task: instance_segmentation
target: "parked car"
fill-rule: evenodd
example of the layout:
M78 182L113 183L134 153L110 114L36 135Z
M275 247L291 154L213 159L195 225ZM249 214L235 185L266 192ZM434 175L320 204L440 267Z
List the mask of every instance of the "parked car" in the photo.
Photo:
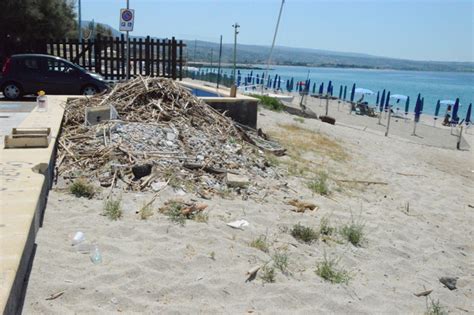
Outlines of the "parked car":
M17 54L8 58L4 64L0 78L0 89L5 97L12 100L17 99L24 95L35 94L39 91L42 90L49 94L76 95L80 94L91 95L101 92L109 87L102 76L89 72L82 68L64 59L54 56L38 54Z

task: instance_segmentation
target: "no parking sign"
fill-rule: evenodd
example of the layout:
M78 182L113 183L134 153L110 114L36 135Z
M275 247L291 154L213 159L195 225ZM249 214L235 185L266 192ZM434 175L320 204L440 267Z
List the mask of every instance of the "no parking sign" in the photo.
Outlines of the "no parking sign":
M134 10L132 9L121 9L120 12L120 31L133 31L134 19Z

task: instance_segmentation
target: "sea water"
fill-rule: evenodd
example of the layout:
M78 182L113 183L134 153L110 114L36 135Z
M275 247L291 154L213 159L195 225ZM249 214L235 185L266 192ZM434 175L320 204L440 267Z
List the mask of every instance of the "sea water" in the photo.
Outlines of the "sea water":
M347 85L347 100L350 96L351 85L355 83L356 87L369 89L375 92L375 95L364 97L370 104L374 104L376 100L376 93L385 89L393 94L400 94L410 96L410 112L413 111L418 93L425 98L423 114L434 115L437 100L454 100L459 96L460 104L458 116L464 120L468 105L474 101L474 73L450 72L411 71L333 68L319 68L288 66L276 66L272 65L269 74L274 78L277 73L284 80L294 78L294 82L304 81L309 77L311 84L310 92L312 92L313 83L316 82L316 93L318 92L320 83L324 81L324 91L326 92L328 81L331 80L334 87L333 94L338 97L340 85ZM244 69L240 71L243 79L252 70ZM405 104L402 100L399 104L390 103L395 107L400 107L403 111ZM253 74L261 76L264 70L253 70ZM441 117L446 110L446 105L441 105L440 113ZM226 68L223 73L231 74L231 69ZM281 88L285 89L286 83L281 82ZM262 64L261 69L266 67Z

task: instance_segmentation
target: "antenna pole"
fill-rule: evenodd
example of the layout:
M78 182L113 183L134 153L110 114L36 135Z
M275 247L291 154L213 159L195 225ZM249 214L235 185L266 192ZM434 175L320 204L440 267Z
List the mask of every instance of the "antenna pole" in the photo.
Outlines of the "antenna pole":
M286 0L282 0L277 22L275 29L274 35L270 52L265 73L265 77L268 81L268 73L270 65L273 52L275 44L279 26L283 8L285 1ZM264 85L262 81L262 93L263 91Z

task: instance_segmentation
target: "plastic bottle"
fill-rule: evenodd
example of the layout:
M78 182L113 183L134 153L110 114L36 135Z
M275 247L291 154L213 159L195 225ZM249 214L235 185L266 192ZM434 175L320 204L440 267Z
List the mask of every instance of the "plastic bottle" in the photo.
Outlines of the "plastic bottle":
M37 111L40 112L46 112L48 107L47 98L44 91L43 92L42 90L38 92L37 101Z
M102 256L99 249L98 245L95 244L91 246L90 255L90 257L91 261L95 264L100 264L102 261Z

